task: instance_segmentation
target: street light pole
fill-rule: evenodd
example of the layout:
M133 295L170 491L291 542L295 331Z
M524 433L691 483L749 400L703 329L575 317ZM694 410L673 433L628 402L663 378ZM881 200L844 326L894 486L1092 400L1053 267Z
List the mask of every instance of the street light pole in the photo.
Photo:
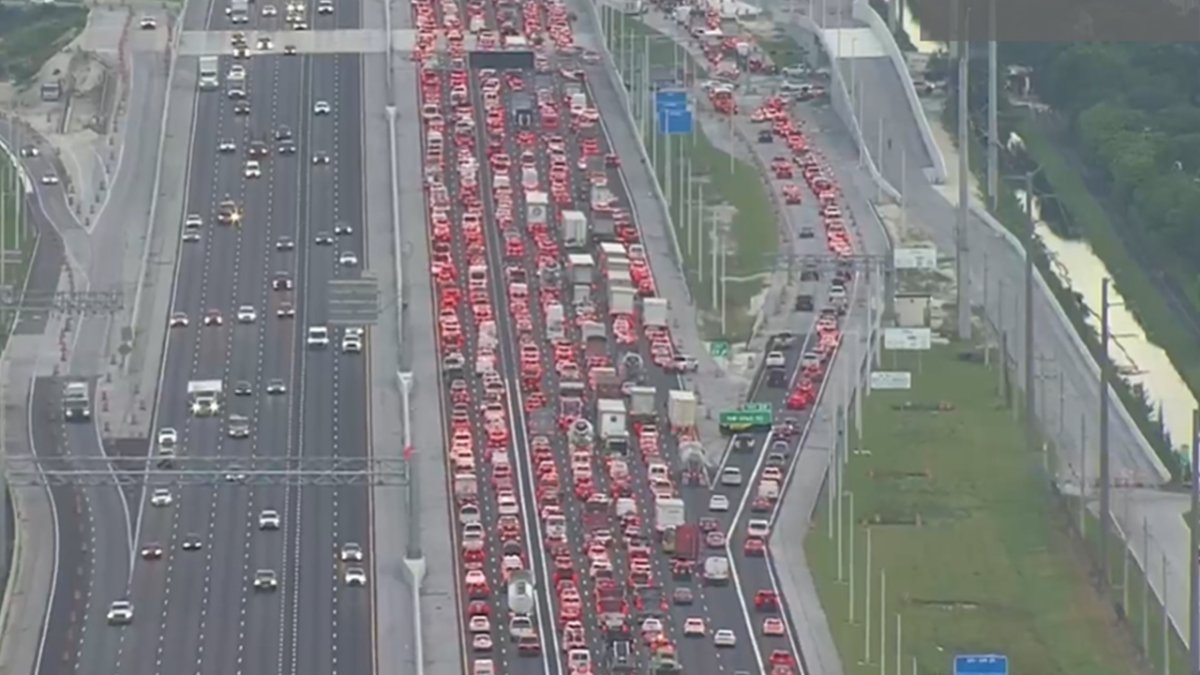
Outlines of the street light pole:
M1199 474L1197 468L1200 463L1200 410L1194 410L1192 418L1191 461L1190 471L1191 487L1190 491L1191 501L1189 518L1191 522L1190 534L1191 540L1190 549L1193 553L1189 558L1190 583L1189 594L1189 647L1190 675L1200 675L1200 560L1195 552L1200 551L1200 495L1200 483L1197 479Z
M403 457L407 475L408 517L406 557L410 560L420 560L423 556L419 524L420 502L419 488L420 480L416 477L413 468L415 454L412 443L410 395L413 379L412 372L398 372L401 387L403 434Z
M1032 210L1033 196L1033 173L1027 173L1025 177L1025 197L1026 227L1024 231L1025 268L1024 339L1025 393L1026 437L1027 449L1032 452L1036 447L1035 417L1034 344L1033 279L1033 244L1034 223Z
M1108 396L1110 371L1109 344L1110 338L1109 315L1109 279L1105 278L1102 282L1101 315L1100 376L1100 409L1099 413L1100 428L1099 432L1100 442L1100 529L1099 536L1101 571L1104 584L1109 584L1109 573L1108 546L1110 507L1109 449Z

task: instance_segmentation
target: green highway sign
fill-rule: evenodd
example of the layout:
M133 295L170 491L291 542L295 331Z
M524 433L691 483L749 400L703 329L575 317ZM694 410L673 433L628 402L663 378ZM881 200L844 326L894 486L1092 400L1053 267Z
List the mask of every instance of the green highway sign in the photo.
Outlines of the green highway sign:
M772 412L772 404L765 402L752 402L744 405L741 410L745 412Z
M773 424L773 413L769 410L743 410L722 412L719 416L719 426L722 431L733 432L769 429Z
M709 343L710 355L715 358L726 357L730 354L730 344L726 341L713 341Z

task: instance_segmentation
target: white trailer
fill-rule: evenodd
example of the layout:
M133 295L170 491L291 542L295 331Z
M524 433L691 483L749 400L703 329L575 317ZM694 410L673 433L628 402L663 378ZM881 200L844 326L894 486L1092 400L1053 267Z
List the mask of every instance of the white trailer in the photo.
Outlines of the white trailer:
M603 398L597 400L596 404L600 438L608 450L624 453L628 446L628 432L626 420L626 408L624 400Z
M686 523L685 502L679 498L655 498L655 527L657 532L661 533L678 527Z
M570 277L570 283L581 283L590 285L593 281L593 277L595 268L595 262L592 255L585 253L573 253L568 255L568 265Z
M618 315L623 314L630 315L634 313L635 309L636 293L632 288L610 286L608 294L610 315Z
M547 223L548 213L548 196L545 192L539 191L531 191L526 193L526 200L527 222L530 227L537 225L543 225Z
M698 402L694 392L683 390L673 390L669 392L668 405L668 417L672 428L690 428L695 426L697 414Z
M564 319L564 309L562 304L558 302L551 302L546 305L545 312L546 334L548 339L553 340L560 340L565 338Z
M655 387L639 386L628 387L629 407L629 416L636 419L648 419L653 418L656 414L656 395L657 391Z
M642 322L645 327L656 328L666 327L668 325L669 309L669 302L666 298L648 297L643 300L643 318Z
M536 607L536 590L533 574L526 570L511 573L507 591L507 598L509 610L518 615L530 615Z
M562 225L564 245L568 248L578 248L585 247L589 243L587 218L583 212L576 210L564 210L562 214Z
M633 289L634 287L631 274L627 271L609 269L606 274L607 283L610 288L626 288Z

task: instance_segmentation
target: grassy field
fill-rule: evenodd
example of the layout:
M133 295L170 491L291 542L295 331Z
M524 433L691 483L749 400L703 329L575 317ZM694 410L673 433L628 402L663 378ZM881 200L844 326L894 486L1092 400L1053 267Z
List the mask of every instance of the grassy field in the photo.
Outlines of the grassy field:
M704 316L702 331L707 338L741 341L749 338L752 327L751 299L762 292L766 275L773 267L778 250L778 219L764 179L753 164L737 159L730 161L730 155L715 147L697 124L692 138L680 137L683 151L676 150L676 167L680 156L692 162L693 177L701 176L705 183L704 208L730 205L735 211L729 229L732 249L726 262L728 276L740 280L727 283L727 330L721 335L719 318L712 312L713 300L707 271L711 266L709 242L705 241L703 261L692 251L687 250L684 213L685 191L681 181L673 181L668 199L671 203L676 238L679 242L693 295ZM648 48L648 59L652 72L663 69L683 72L682 59L688 58L688 71L703 77L703 65L689 58L682 49L677 49L669 37L631 18L621 24L613 23L613 32L618 33L623 24L622 44L636 46L638 55L633 60L637 62L643 49ZM660 136L653 159L662 187L666 190L667 146ZM705 266L705 284L697 283L701 261ZM693 200L699 191L693 188Z
M855 546L856 623L848 623L848 584L837 582L836 540L829 540L823 514L806 541L808 558L848 675L878 674L879 571L887 572L888 671L893 670L895 614L903 615L904 673L915 656L920 674L949 673L954 653L1005 653L1013 673L1114 675L1143 672L1131 635L1120 628L1108 603L1090 586L1085 548L1068 533L1066 514L1041 482L1043 457L1025 449L1021 430L997 393L997 373L979 363L960 359L958 347L939 347L922 355L919 370L914 354L884 355L883 363L914 371L912 391L874 391L864 406L866 455L851 455L845 484L857 501L855 523L846 527ZM873 539L874 629L871 664L864 664L864 582L867 572L864 552L867 527Z
M0 7L0 80L8 79L22 85L31 80L46 61L71 41L82 29L86 23L89 9L79 5L56 5L22 6L5 5Z

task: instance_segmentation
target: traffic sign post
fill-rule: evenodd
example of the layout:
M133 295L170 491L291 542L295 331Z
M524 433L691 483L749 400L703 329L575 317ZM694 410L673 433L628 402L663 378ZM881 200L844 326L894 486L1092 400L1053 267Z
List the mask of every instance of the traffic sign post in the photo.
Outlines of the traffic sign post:
M709 347L710 355L715 358L726 357L729 355L730 349L730 344L726 341L714 341L709 343Z
M955 655L953 669L953 675L1009 675L1007 656L999 654L983 654L981 655Z
M719 416L719 427L723 432L730 433L745 431L762 430L769 429L773 424L773 413L769 410L743 410L722 412Z
M658 132L665 135L684 135L693 133L694 120L687 90L661 90L655 92L655 113Z

